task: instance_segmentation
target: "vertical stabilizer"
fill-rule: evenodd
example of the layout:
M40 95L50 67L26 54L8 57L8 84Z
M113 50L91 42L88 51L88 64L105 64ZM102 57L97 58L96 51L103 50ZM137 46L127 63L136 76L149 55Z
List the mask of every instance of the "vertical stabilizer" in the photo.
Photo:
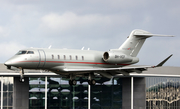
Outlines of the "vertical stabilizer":
M152 34L148 32L143 30L133 30L130 35L125 42L121 45L119 49L124 53L133 57L136 57L139 52L139 51L144 43L146 39L147 38L152 36L146 36L146 34ZM138 34L141 34L141 36L138 36ZM142 35L145 34L145 36Z
M164 35L156 34L152 34L146 31L142 30L133 30L130 35L124 43L120 46L119 50L120 50L124 53L133 57L136 57L140 50L146 39L147 38L154 36L163 36L174 37L171 35Z
M120 50L124 53L133 57L136 57L140 50L146 39L147 38L154 36L161 36L174 37L171 35L164 35L156 34L152 34L146 31L142 30L133 30L130 35L124 43L120 46L119 50Z

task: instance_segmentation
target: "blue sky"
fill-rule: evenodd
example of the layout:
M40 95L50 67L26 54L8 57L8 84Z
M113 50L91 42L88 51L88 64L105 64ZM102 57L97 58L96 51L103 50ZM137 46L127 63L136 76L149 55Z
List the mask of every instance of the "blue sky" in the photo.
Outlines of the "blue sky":
M174 54L172 58L164 65L169 66L180 66L180 50L179 52L180 44L179 32L180 22L180 0L174 0L173 1L167 0L69 0L71 1L63 0L55 0L51 1L47 0L0 0L0 52L0 63L3 63L21 49L33 47L46 48L52 45L52 48L58 48L81 49L82 47L89 48L92 50L108 51L110 49L120 48L119 47L126 39L132 30L137 29L142 29L150 32L156 34L161 34L174 35L177 37L155 37L147 39L138 56L140 59L139 65L155 65L165 58L171 54Z

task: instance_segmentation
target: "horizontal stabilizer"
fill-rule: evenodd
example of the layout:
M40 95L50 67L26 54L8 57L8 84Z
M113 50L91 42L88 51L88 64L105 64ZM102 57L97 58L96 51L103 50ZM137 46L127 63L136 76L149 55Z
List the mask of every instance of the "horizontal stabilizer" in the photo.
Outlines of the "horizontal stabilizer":
M169 37L175 37L172 35L167 35L155 34L136 34L136 33L133 35L138 36L147 36L151 37L152 36L156 36Z

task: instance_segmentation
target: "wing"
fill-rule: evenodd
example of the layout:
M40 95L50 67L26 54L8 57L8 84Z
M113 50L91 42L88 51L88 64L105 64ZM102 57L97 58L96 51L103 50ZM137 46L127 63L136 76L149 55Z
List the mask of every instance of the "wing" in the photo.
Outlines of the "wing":
M74 68L76 67L72 68L64 68L64 71L71 72L79 72L88 71L86 72L94 71L98 72L99 71L126 71L128 73L134 72L138 73L142 73L142 71L144 71L148 69L149 68L161 67L172 55L171 55L165 59L161 62L155 66L129 66L125 67L111 68L97 68L99 67L95 68L97 67L87 68Z
M126 66L126 67L110 68L65 68L64 71L67 72L72 73L76 73L76 75L81 75L92 72L96 73L97 75L101 74L100 75L107 78L111 78L117 76L119 75L117 74L122 74L128 76L126 75L130 75L128 74L133 72L140 73L141 73L149 68L153 68L155 66Z
M63 67L65 68L57 66L55 69L58 70L56 69L61 69L61 71L65 72L69 72L65 74L67 74L71 73L82 74L93 72L97 73L103 76L108 78L112 78L114 76L118 74L129 75L129 73L135 72L137 73L141 73L149 68L161 67L172 55L171 55L164 60L155 66L129 66L121 67L113 68L93 67L78 67L72 66L74 67L70 66L72 67L68 66L70 67Z
M128 66L130 67L125 67L111 68L80 68L82 69L78 68L65 68L64 71L71 72L87 72L85 71L90 72L94 72L92 71L96 72L109 71L119 71L123 70L129 73L134 72L140 73L145 70L147 70L147 68L151 68L155 66Z
M98 71L101 75L106 76L106 74L110 76L107 77L112 76L113 76L117 74L130 75L128 74L133 72L140 73L141 73L149 68L161 67L172 55L169 56L161 62L155 66L128 66L124 67L112 68L65 68L64 71L71 72L97 72L98 74ZM104 73L104 72L108 72L109 73Z

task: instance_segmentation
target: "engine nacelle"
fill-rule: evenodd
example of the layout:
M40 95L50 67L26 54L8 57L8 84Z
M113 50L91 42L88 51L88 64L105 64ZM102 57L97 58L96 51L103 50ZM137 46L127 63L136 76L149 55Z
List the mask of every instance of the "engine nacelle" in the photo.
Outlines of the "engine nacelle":
M139 62L139 59L136 57L132 57L127 55L120 52L116 52L110 51L109 52L105 52L103 55L103 60L108 63L116 64L131 63L131 64Z

